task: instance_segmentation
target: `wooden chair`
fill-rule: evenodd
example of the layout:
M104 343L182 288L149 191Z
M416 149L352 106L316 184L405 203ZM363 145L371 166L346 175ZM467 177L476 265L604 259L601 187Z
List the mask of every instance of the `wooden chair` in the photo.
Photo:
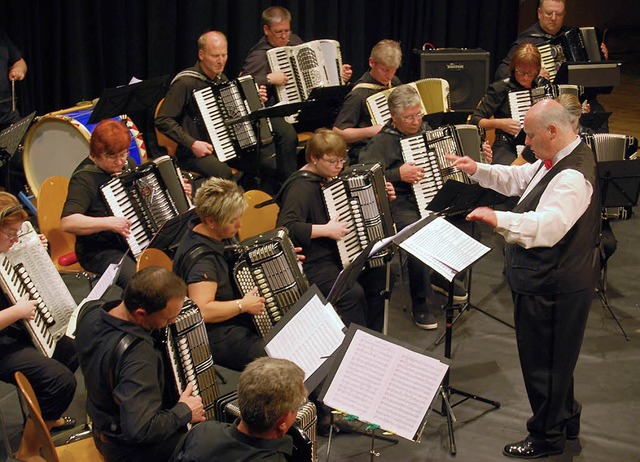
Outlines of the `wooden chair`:
M60 218L67 194L70 179L60 176L54 176L46 179L41 185L37 200L37 218L40 232L47 237L52 261L58 271L79 272L86 272L75 258L75 235L60 230Z
M15 458L22 461L71 462L100 461L104 460L95 445L92 437L57 447L54 444L49 431L43 419L40 407L32 387L26 377L19 371L14 374L26 420L20 447L16 453Z
M158 145L165 148L169 156L174 157L177 149L177 143L162 133L155 127L155 133ZM159 101L156 107L154 114L154 120L157 115L162 105L164 98Z
M275 229L277 218L279 211L279 206L274 203L261 208L256 208L257 205L272 199L271 195L259 190L250 190L244 193L244 197L248 204L248 206L242 217L242 226L238 232L238 237L241 241L245 239L259 234L268 231Z
M168 271L172 271L173 265L172 261L168 255L160 249L152 248L147 248L142 252L138 258L136 266L136 271L140 271L145 268L153 266L158 266L167 269Z

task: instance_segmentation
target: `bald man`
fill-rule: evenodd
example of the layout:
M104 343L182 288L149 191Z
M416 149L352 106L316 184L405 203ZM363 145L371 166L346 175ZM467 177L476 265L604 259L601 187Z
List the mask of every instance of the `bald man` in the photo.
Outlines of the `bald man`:
M596 168L593 153L575 134L569 113L555 100L544 100L533 106L525 116L526 145L532 149L538 161L518 167L478 164L468 157L461 158L449 157L453 163L481 185L509 196L520 196L519 204L510 212L495 211L486 207L476 208L466 219L486 223L506 239L507 278L512 292L518 351L526 389L533 414L527 421L528 436L521 441L505 446L503 454L510 457L534 458L563 453L567 439L577 439L579 434L581 405L573 397L573 373L578 357L600 266L598 247L600 204Z

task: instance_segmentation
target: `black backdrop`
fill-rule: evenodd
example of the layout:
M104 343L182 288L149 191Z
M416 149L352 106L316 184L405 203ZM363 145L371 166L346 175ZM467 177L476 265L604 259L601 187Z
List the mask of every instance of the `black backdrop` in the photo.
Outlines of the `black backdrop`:
M74 106L76 102L98 97L103 89L128 83L132 75L142 80L174 73L193 64L197 58L196 39L204 30L215 29L225 32L229 40L229 58L225 74L231 77L237 75L247 52L261 36L260 12L270 5L283 5L293 13L292 30L304 39L333 38L340 42L344 61L353 65L355 79L367 69L368 54L372 46L383 37L401 41L404 57L398 76L404 81L418 79L418 58L412 51L428 42L438 47L483 48L491 53L491 76L498 60L504 56L517 31L519 2L512 0L400 0L383 2L368 0L301 0L279 1L255 0L1 0L0 5L0 25L23 52L29 67L27 78L17 85L20 113L26 114L34 110L39 114Z

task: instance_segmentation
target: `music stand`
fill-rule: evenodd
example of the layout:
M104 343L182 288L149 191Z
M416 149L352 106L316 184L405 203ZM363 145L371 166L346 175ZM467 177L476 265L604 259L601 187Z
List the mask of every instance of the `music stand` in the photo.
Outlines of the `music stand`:
M332 126L341 108L345 97L351 91L352 87L344 85L320 87L313 88L306 101L314 104L300 110L297 116L297 125L298 131L308 131L323 126L328 127Z
M169 251L173 244L177 244L183 235L188 231L193 219L196 215L195 208L192 208L187 211L171 218L163 224L153 237L148 246L149 247L165 251Z
M448 180L428 205L427 209L449 216L454 216L467 213L477 207L484 206L492 206L504 203L509 198L492 190L484 188L475 183L470 184L464 183L454 180ZM468 295L468 299L466 303L462 304L452 323L455 324L466 310L474 309L499 322L513 329L514 326L470 302L471 296L472 267L469 267L465 283L465 289ZM476 226L475 222L471 222L471 236L475 238L476 230ZM435 345L440 344L446 335L446 331L436 340Z
M438 112L427 114L423 117L423 121L427 122L432 129L438 128L444 125L457 125L466 124L469 116L472 113L463 111L459 112L455 111L448 112Z
M104 89L88 120L88 124L95 124L105 119L121 115L126 115L133 121L144 137L148 136L147 117L149 109L154 110L158 103L166 94L169 82L169 74L159 77L127 85ZM147 147L151 144L146 142Z
M30 114L19 121L11 125L0 132L0 165L6 166L6 180L5 184L6 190L10 190L10 176L9 161L15 153L31 124L35 116L36 112L35 111Z
M618 161L608 161L598 162L598 172L601 195L601 202L603 207L632 207L637 206L640 193L640 162L625 160ZM602 304L611 314L627 341L630 340L616 315L609 304L606 289L607 262L605 262L601 271L597 287L597 292Z

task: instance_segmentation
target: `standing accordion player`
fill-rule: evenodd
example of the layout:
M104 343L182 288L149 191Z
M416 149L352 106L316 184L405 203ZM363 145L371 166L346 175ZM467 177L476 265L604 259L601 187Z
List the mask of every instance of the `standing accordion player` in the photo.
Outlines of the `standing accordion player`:
M133 255L136 259L151 242L154 236L167 221L187 211L191 208L190 202L184 191L181 176L169 156L161 156L152 162L144 163L133 170L116 176L101 187L101 191L113 215L126 218L132 221L131 232L127 241Z
M180 394L190 382L193 386L192 396L201 396L207 420L216 419L216 402L219 397L219 392L213 360L210 349L205 325L199 309L191 300L185 299L182 309L174 322L161 331L160 341L164 346L164 352L169 366L164 370L173 372L168 383L174 382L176 395L174 397L177 402Z
M439 112L449 112L451 107L450 100L450 89L449 84L446 80L438 78L428 78L419 80L408 84L416 89L420 95L421 103L421 109L424 114L429 114ZM366 102L373 124L385 124L391 117L387 100L393 89L392 88L374 94L368 97Z
M19 242L6 254L0 254L0 286L11 303L15 303L24 295L37 302L35 318L31 320L23 320L24 324L36 348L48 357L52 357L58 340L66 333L67 325L76 307L76 303L50 259L37 234L29 222L24 222Z
M341 240L336 241L342 265L346 267L371 242L392 235L396 232L387 195L383 170L380 164L371 165L357 165L349 167L334 180L323 186L322 192L328 216L338 216L341 221L348 223L348 233ZM374 256L367 261L368 267L378 267L383 266L389 251L385 250Z
M194 96L213 146L215 154L221 162L225 162L238 156L239 152L247 150L256 149L261 145L270 143L272 139L270 120L266 119L258 124L259 129L255 128L251 121L237 119L242 118L257 110L264 108L252 76L246 75L232 81L194 91Z
M279 71L284 72L288 78L287 84L277 87L278 101L289 103L306 101L312 90L317 87L338 86L343 84L341 77L342 59L339 43L335 40L321 39L294 46L277 47L267 51L267 58L272 72Z
M591 27L583 27L581 28L573 28L545 43L537 45L540 52L543 67L548 71L550 82L554 82L559 69L564 62L595 62L604 61L602 56L596 35L595 28Z
M455 167L445 158L446 154L461 156L467 155L474 159L480 159L481 143L478 127L471 125L448 125L436 129L405 137L400 140L403 158L405 162L413 162L424 169L425 174L419 182L411 185L413 190L421 217L426 216L428 205L447 180L451 179L465 183L472 182L467 175Z
M236 283L243 295L258 287L258 295L265 298L265 309L259 314L252 317L260 335L265 337L271 329L309 288L309 283L300 268L294 247L285 229L279 228L242 241L239 246L240 255L236 262L233 272Z

